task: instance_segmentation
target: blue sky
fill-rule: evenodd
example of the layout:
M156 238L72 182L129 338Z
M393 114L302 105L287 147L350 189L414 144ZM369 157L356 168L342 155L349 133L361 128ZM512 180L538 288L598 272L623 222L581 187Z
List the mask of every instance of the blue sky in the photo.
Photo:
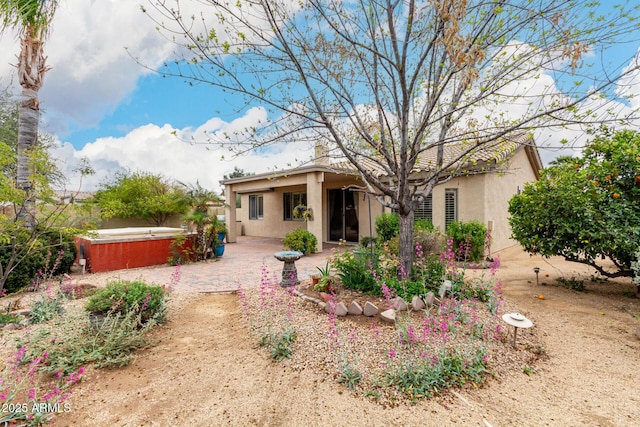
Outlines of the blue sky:
M286 167L309 157L308 147L287 146L272 152L262 152L231 159L229 153L201 144L193 145L178 139L174 133L186 140L206 129L233 131L264 117L265 112L258 108L240 111L228 96L208 85L190 86L177 78L164 78L145 69L135 62L131 56L139 57L141 62L155 69L171 56L174 46L158 36L153 24L140 10L140 2L129 0L62 0L54 22L52 35L45 46L48 63L52 68L47 74L39 97L44 111L42 129L56 136L58 147L54 153L71 179L69 189L77 189L77 177L71 172L82 157L88 158L98 173L84 181L82 190L91 190L120 170L141 170L157 173L185 182L199 181L204 187L219 190L218 181L236 166L250 172L263 172L278 167ZM5 86L15 79L13 64L18 51L18 45L14 36L5 32L0 38L0 85ZM637 53L640 46L638 41L618 49L617 54L629 57ZM198 1L185 5L184 14L196 12ZM543 158L547 160L558 154L542 152ZM631 83L640 90L640 76L636 76L637 81ZM616 57L607 57L610 62L619 63Z

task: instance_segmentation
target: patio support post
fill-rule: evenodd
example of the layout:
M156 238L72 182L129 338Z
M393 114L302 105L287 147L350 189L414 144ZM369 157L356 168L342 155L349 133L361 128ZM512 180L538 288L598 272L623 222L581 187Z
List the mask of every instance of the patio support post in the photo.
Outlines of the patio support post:
M316 236L318 242L317 247L318 252L322 252L324 236L323 231L324 216L323 199L323 190L324 172L307 173L307 206L313 209L313 219L307 222L307 230Z
M225 216L227 228L227 234L226 238L228 243L234 243L237 241L236 222L236 193L233 189L233 185L228 183L225 187L225 197L226 201L225 206L226 215Z

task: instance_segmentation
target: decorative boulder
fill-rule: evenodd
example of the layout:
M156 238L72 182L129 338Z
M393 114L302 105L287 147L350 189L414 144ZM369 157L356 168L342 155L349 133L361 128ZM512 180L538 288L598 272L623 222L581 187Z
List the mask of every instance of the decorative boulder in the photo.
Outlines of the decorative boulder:
M423 300L418 296L414 296L411 302L411 306L413 311L418 311L423 310L426 306Z
M348 312L348 310L344 303L340 302L336 304L330 303L326 303L326 304L324 308L328 313L332 313L338 316L343 317L341 316L346 316Z
M396 317L396 311L393 309L388 309L380 314L380 317L384 320L388 322L395 323Z
M430 292L426 295L425 300L426 305L430 307L434 305L435 301L435 294L432 292Z
M408 306L404 299L400 297L396 297L392 303L393 309L394 307L396 311L404 311L408 310Z
M375 316L378 312L379 311L377 307L372 303L368 301L367 301L364 306L363 313L365 316L370 317Z
M451 293L452 287L452 282L449 280L444 280L439 290L439 295L441 299L445 296L447 292Z
M355 315L360 315L363 313L363 309L362 308L357 302L358 301L353 301L350 305L348 309L348 314Z

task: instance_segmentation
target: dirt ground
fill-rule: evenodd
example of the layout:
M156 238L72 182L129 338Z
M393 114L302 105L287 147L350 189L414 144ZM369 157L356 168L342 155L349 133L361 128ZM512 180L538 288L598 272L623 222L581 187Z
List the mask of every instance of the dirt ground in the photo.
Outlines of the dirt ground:
M556 277L589 279L591 269L554 258L550 260L528 257L515 248L499 254L502 261L498 274L504 283L503 296L533 321L548 356L535 365L530 376L519 370L497 379L490 379L480 388L454 391L446 398L389 408L353 394L334 380L307 370L293 371L270 359L263 349L258 348L244 325L236 294L194 295L170 314L170 321L156 329L153 345L142 351L132 365L116 370L89 370L69 401L73 410L56 418L56 425L69 426L370 426L394 425L415 426L640 426L640 340L636 334L640 321L640 299L634 296L630 281L589 283L584 293L570 290L555 282ZM541 268L538 286L533 271L534 265Z

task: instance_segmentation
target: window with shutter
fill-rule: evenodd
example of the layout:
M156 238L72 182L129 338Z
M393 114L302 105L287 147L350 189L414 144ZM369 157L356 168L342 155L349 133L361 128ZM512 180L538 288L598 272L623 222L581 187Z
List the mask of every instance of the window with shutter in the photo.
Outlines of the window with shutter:
M448 229L449 224L453 222L458 220L457 197L457 189L445 189L445 230Z
M414 212L414 221L427 219L432 221L432 194L429 194L418 207Z

